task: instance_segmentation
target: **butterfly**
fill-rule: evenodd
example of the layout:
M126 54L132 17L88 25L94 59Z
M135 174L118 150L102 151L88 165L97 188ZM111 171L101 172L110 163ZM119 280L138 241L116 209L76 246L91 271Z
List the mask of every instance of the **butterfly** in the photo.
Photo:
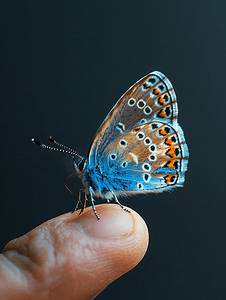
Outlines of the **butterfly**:
M160 72L154 71L143 77L128 89L121 97L109 113L99 128L91 144L86 158L81 156L75 151L67 147L60 144L50 137L50 141L65 149L61 150L46 145L33 139L32 140L36 145L41 147L70 153L73 157L75 171L82 180L83 187L79 189L78 201L74 211L78 209L78 204L82 203L81 213L84 209L86 202L90 199L95 216L99 219L94 203L94 196L105 198L109 203L112 199L125 210L129 211L119 202L118 197L144 193L156 193L182 186L185 180L185 172L187 169L189 154L183 131L178 122L178 109L175 92L171 83L167 77ZM81 195L84 191L84 203L81 202Z

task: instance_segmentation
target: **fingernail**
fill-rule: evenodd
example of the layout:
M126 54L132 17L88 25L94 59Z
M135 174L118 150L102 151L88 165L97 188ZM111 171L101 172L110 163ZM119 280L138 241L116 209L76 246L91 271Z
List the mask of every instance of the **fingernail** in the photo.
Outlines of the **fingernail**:
M125 211L121 209L118 205L110 204L106 204L104 205L100 205L96 206L97 211L100 218L100 221L96 218L92 210L92 209L86 211L76 219L68 223L79 231L91 237L100 238L109 238L109 239L117 237L121 237L130 235L133 230L134 224L133 217L132 219L132 214Z

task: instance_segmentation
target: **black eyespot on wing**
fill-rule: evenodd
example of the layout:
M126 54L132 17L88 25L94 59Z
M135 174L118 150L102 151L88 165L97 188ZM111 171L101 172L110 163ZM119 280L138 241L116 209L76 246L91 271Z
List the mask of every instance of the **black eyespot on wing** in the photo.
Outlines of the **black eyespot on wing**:
M169 116L170 114L170 108L168 106L165 110L166 115Z
M140 190L142 188L142 184L140 183L139 182L137 186Z
M169 131L170 133L170 128L168 127L164 127L164 129L168 135Z
M150 88L150 85L149 85L145 83L144 82L143 87L146 89Z
M144 175L146 182L149 178L149 175L147 174Z
M111 159L114 160L116 159L116 154L115 153L111 153L110 156Z
M145 110L146 114L150 114L151 113L151 109L147 106L146 107L144 110Z
M166 102L168 99L168 95L166 93L163 97L165 100Z
M153 78L149 78L149 80L147 80L153 84L154 82L155 84L155 79Z
M174 164L175 169L179 168L178 167L178 161L175 161Z
M153 125L152 123L152 129L154 129L158 128L158 126L155 122Z
M140 128L136 128L132 131L135 132L136 132L140 130Z
M123 140L121 140L120 143L123 147L124 146L126 145L126 142Z
M175 151L176 156L178 156L179 152L179 150L180 149L176 148Z
M157 89L153 89L152 93L155 95L159 95L160 93L161 92Z
M122 164L123 167L126 167L127 166L127 162L125 160Z

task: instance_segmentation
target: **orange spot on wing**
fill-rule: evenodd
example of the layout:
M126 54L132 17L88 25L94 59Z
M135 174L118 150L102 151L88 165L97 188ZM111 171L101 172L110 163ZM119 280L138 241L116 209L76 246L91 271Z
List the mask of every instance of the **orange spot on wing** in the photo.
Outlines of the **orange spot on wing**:
M130 153L128 154L133 161L133 162L137 164L138 163L133 154Z
M164 177L166 185L167 184L169 184L174 182L175 178L175 177L179 177L176 175L168 175Z
M160 90L156 89L153 89L153 94L155 95L159 95L160 94Z
M169 150L168 150L166 154L171 157L175 157L176 156L175 147L173 146L171 146Z
M174 161L170 161L169 163L168 161L167 167L172 168L176 169L174 168L176 168L174 164Z
M166 185L167 184L171 183L170 182L171 177L172 176L168 175L164 177Z
M161 105L163 105L165 101L161 96L158 98L158 103Z
M158 117L165 118L167 117L166 114L163 109L159 112Z
M165 140L165 144L171 146L173 142L172 139L166 138Z
M161 129L160 128L159 133L164 136L168 134L167 133L165 129Z
M150 88L150 85L149 85L145 83L144 85L143 83L143 87L146 89Z

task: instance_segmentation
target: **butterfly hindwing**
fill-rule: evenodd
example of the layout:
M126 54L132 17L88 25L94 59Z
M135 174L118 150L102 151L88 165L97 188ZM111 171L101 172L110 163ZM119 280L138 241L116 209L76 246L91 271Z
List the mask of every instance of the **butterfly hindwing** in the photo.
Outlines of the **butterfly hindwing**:
M103 157L100 157L99 166L101 172L111 183L115 182L114 187L117 191L140 192L153 192L160 191L164 188L171 188L174 186L182 185L184 181L184 173L187 169L188 153L187 147L183 137L179 135L178 131L182 132L179 126L177 131L168 123L157 121L153 121L142 125L138 125L126 133L122 134L121 139L110 143L103 153Z

